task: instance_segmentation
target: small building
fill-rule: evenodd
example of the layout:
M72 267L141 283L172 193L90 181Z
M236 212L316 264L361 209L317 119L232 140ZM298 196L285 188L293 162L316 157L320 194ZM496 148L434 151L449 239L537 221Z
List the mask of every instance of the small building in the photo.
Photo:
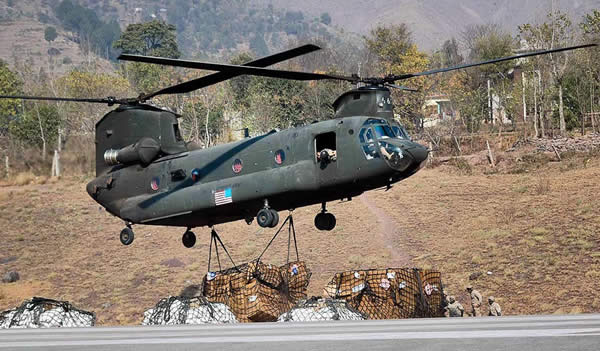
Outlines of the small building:
M444 120L450 120L454 119L455 115L450 98L447 94L440 93L427 96L424 104L422 110L424 117L424 127L428 127L433 126Z

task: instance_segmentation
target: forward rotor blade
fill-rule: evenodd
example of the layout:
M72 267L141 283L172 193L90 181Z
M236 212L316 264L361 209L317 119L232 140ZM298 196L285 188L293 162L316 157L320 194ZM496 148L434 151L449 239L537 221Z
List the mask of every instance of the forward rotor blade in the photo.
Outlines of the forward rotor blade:
M507 57L504 57L481 62L474 63L439 69L432 70L421 72L390 76L385 78L388 81L394 81L412 78L415 77L429 75L461 69L478 66L492 64L516 59L547 54L572 50L597 46L597 44L585 44L576 46L566 47L548 50L540 50Z
M336 80L357 81L358 78L333 75L305 72L271 69L247 66L227 64L221 64L197 61L182 60L157 57L134 55L129 55L123 54L118 57L122 60L158 64L197 69L218 71L232 73L239 75L250 75L284 79L299 80L303 81L310 80L318 80L331 79Z
M395 85L397 84L386 83L385 85L389 87L390 87L401 90L406 91L414 92L418 92L420 90L411 88L405 86Z
M147 100L158 95L186 93L192 91L205 87L239 76L239 74L231 72L218 72L206 76L182 83L161 89L161 90L145 95L141 97L141 101ZM246 63L241 66L265 67L293 58L313 52L322 49L316 45L308 44L252 61Z
M109 105L120 104L127 104L135 101L137 99L129 99L119 100L113 97L103 98L75 98L53 97L25 96L17 95L0 95L0 99L16 99L29 100L52 101L60 101L75 102L98 103L104 103Z

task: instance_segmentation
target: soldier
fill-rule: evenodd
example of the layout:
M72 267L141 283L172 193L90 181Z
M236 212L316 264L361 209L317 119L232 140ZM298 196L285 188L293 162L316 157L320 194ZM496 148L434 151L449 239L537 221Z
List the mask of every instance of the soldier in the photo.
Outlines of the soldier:
M468 285L465 290L470 293L472 311L471 312L473 317L478 317L482 316L481 312L482 296L478 291L473 289L472 285Z
M443 299L442 306L443 304L444 313L444 317L449 317L449 313L448 306L450 304L449 299L449 295L448 291L444 290L442 294Z
M449 304L448 304L447 308L449 317L463 317L464 313L464 309L462 305L457 301L455 300L454 296L449 296L448 299Z
M488 299L489 305L489 316L501 316L502 314L500 305L496 302L495 303L495 298L492 296L491 295Z

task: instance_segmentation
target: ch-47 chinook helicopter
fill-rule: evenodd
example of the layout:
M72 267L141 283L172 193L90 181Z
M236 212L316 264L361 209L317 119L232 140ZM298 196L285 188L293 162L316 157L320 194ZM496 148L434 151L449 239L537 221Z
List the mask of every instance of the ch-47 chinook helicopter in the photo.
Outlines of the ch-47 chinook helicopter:
M355 197L366 191L389 186L416 173L426 162L429 150L409 139L401 126L390 124L393 119L393 108L389 87L409 90L394 83L411 78L538 55L595 46L589 44L564 48L532 52L476 63L415 73L372 78L311 73L263 68L279 62L318 50L317 46L307 45L239 65L232 65L122 54L119 59L148 63L217 71L212 74L131 99L85 99L21 96L0 96L4 98L33 99L115 104L119 106L105 115L96 125L96 178L87 184L88 194L109 212L125 221L126 226L120 233L120 241L127 246L133 242L134 234L131 228L133 224L176 226L187 228L181 240L186 247L193 247L197 238L191 229L244 219L249 225L255 217L260 227L275 227L279 221L278 212L314 204L322 204L322 210L315 216L315 226L320 230L332 230L337 222L335 216L326 210L326 202ZM241 75L250 75L297 80L341 80L364 85L340 95L333 104L335 113L332 119L203 149L190 149L181 137L177 114L145 103L157 95L186 93Z

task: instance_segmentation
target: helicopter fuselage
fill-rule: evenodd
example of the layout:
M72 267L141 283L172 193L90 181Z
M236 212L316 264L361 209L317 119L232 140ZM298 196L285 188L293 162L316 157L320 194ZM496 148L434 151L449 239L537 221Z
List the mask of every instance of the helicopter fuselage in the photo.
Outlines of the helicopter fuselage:
M360 116L328 120L282 131L273 131L264 135L203 149L188 151L161 157L145 166L140 164L115 166L89 183L87 189L91 196L111 213L130 223L188 227L207 226L244 219L250 221L265 204L278 211L288 210L319 203L352 198L366 191L386 186L406 178L418 171L427 157L427 149L407 139L401 139L390 134L386 119ZM324 161L318 154L324 150L335 156Z

